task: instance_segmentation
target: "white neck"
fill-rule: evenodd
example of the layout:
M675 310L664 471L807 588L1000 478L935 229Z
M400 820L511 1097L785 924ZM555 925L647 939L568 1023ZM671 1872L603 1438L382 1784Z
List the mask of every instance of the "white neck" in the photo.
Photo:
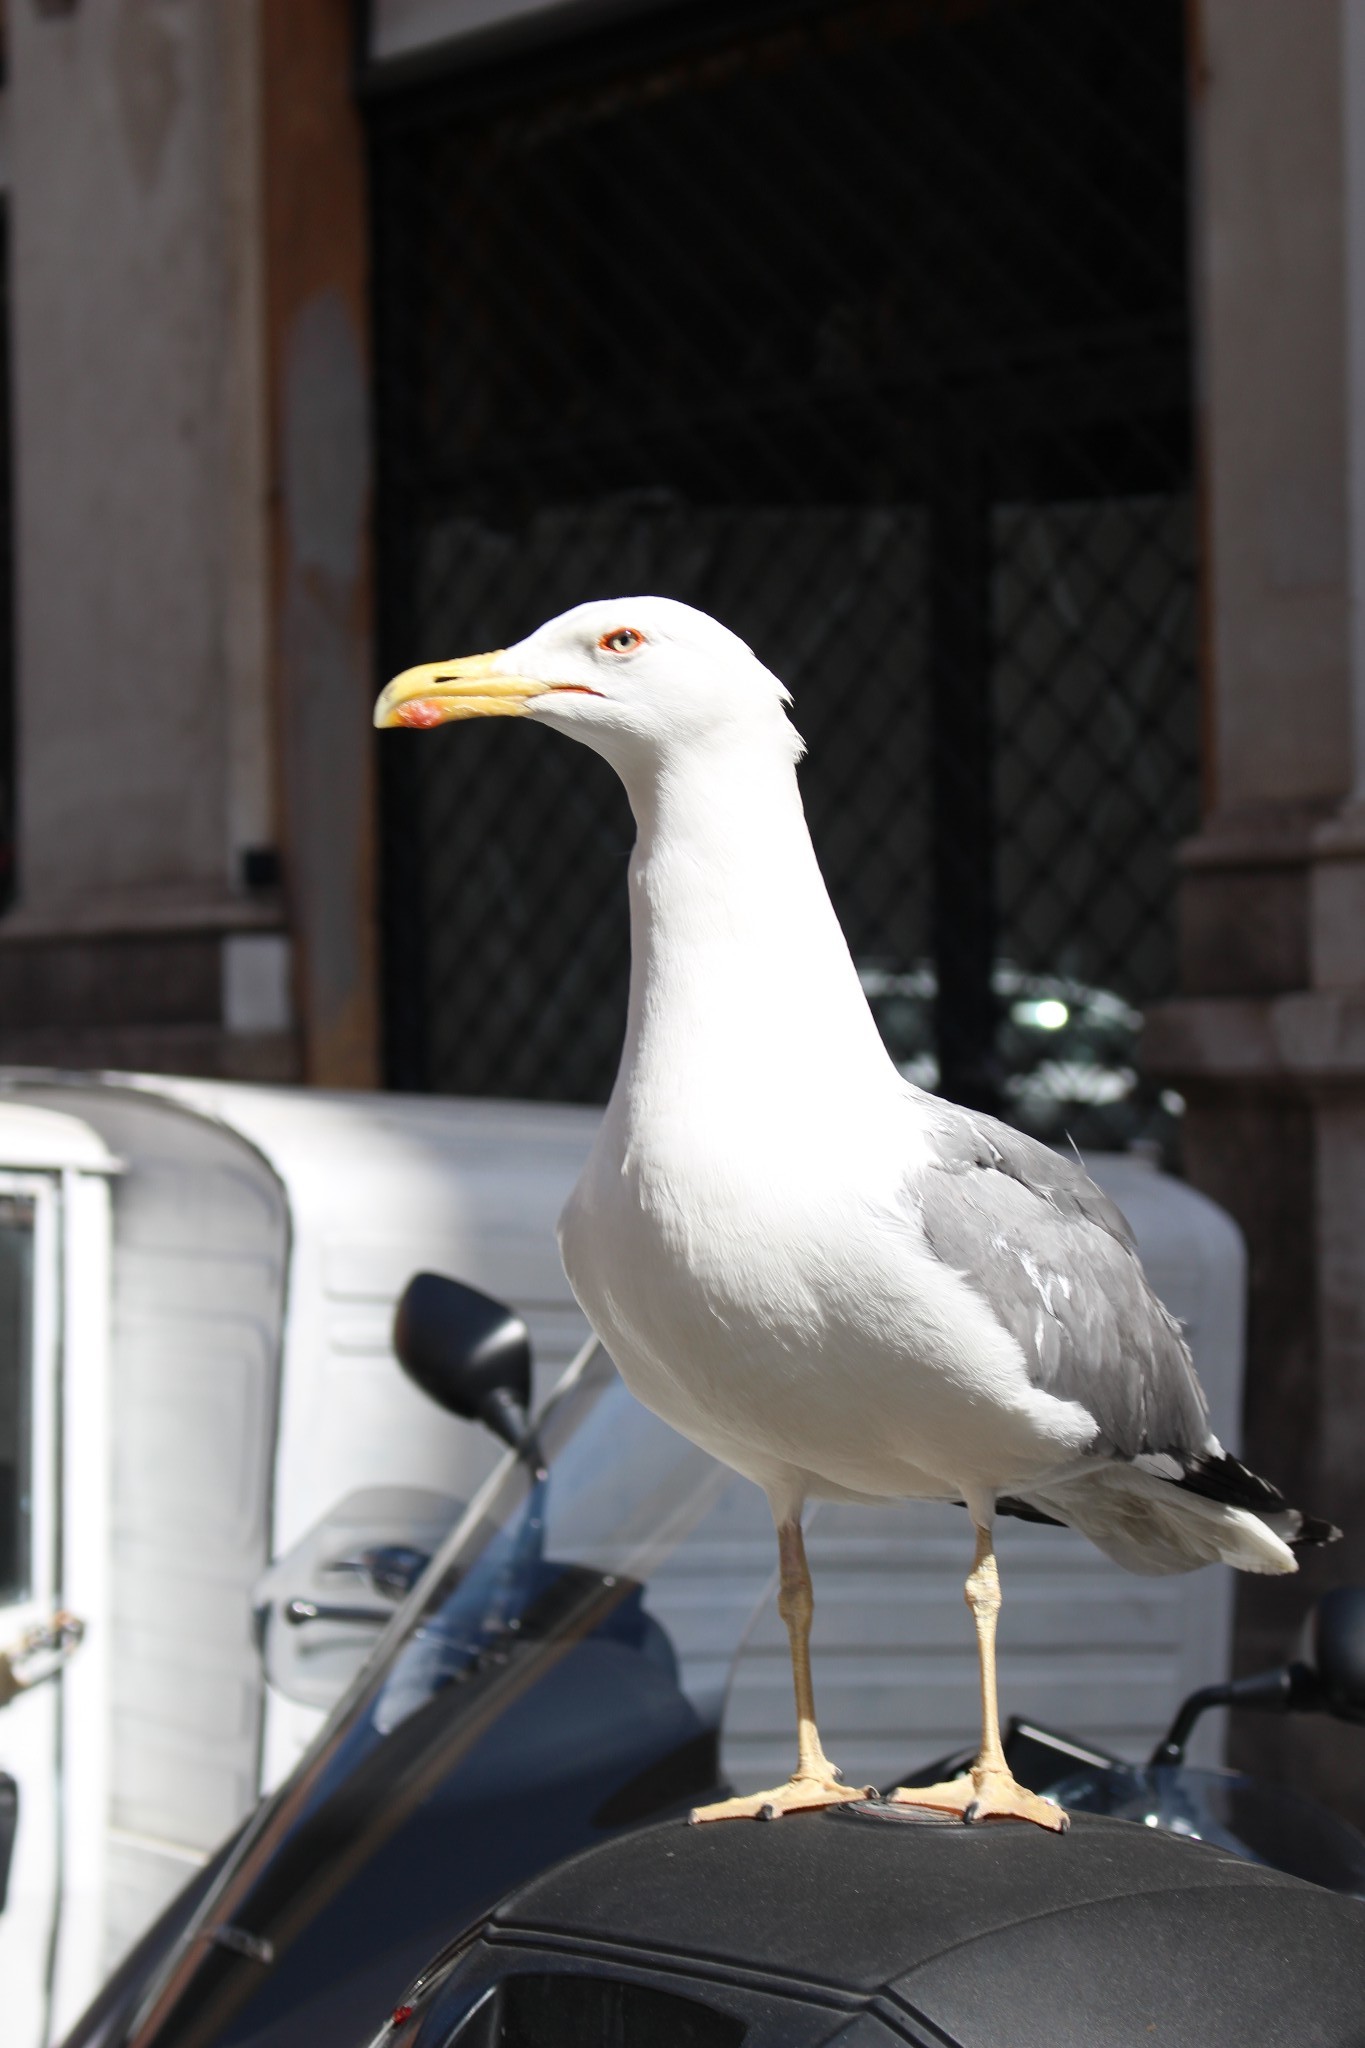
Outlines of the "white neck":
M848 1112L901 1083L880 1042L815 858L785 737L766 730L746 739L732 733L672 754L663 765L621 764L639 833L630 866L631 972L627 1035L612 1108L633 1122L643 1115L684 1115L697 1090L744 1121L777 1112L797 1125L814 1080L824 1103Z

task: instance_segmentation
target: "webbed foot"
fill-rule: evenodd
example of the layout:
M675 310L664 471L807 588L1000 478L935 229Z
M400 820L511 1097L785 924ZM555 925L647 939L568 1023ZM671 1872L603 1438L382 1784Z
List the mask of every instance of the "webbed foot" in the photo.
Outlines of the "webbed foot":
M921 1807L960 1814L967 1823L1012 1819L1023 1820L1059 1833L1069 1830L1069 1818L1061 1807L1019 1785L1007 1768L977 1764L972 1770L951 1781L925 1787L898 1787L888 1795L888 1803Z
M688 1818L694 1823L743 1818L776 1819L787 1813L815 1809L876 1797L875 1789L867 1786L846 1787L832 1772L796 1773L783 1785L773 1789L722 1801L693 1810Z

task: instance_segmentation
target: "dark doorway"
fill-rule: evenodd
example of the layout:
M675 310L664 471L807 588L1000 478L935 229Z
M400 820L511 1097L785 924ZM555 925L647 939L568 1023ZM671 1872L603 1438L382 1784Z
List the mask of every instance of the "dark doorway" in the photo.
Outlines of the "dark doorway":
M912 1077L1041 1131L1105 1144L1163 1130L1177 1104L1151 1099L1131 1068L1138 1007L1173 985L1172 846L1197 820L1183 40L1179 0L891 0L891 4L743 11L674 13L667 48L615 37L376 99L372 107L382 642L385 668L504 644L580 599L658 591L720 615L788 682L810 751L802 782L819 856L886 1038ZM613 1076L624 1006L629 815L609 770L554 734L495 723L383 738L388 1044L392 1083L461 1093L600 1101Z

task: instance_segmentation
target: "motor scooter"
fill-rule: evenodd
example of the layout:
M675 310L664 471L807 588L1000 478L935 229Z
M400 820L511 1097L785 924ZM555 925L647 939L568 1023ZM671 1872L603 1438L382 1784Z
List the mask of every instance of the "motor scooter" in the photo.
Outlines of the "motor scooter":
M384 1628L310 1752L139 1944L70 2035L64 2048L266 2048L307 2039L315 2048L351 2048L360 2014L383 2011L417 1968L510 1888L580 1849L723 1794L718 1748L724 1692L698 1692L645 1599L660 1569L732 1481L723 1469L638 1406L600 1350L589 1346L531 1428L529 1337L510 1311L456 1282L423 1274L403 1297L394 1338L400 1362L434 1400L495 1430L512 1452L433 1556L392 1546L345 1560L362 1597L301 1600L280 1589L262 1625L267 1670L283 1670L317 1626ZM1026 1722L1011 1723L1008 1748L1016 1776L1071 1809L1119 1813L1365 1897L1365 1837L1309 1802L1229 1773L1191 1771L1182 1760L1192 1725L1213 1705L1323 1711L1365 1719L1365 1589L1344 1589L1320 1602L1304 1655L1279 1673L1204 1689L1183 1704L1153 1762L1139 1768ZM900 1780L929 1783L971 1760L967 1751Z

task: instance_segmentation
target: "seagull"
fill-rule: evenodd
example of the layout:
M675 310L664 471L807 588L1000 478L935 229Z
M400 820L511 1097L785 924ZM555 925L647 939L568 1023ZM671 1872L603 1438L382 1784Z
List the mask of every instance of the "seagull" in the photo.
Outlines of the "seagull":
M892 1792L895 1803L1064 1830L1066 1814L1016 1783L1001 1748L994 1664L999 1585L992 1528L999 1512L1070 1525L1136 1573L1178 1573L1218 1561L1261 1574L1296 1570L1295 1547L1334 1536L1221 1449L1180 1328L1147 1283L1127 1221L1078 1164L990 1117L934 1097L902 1077L881 1042L813 851L796 781L803 745L788 716L789 693L740 638L709 616L671 599L642 597L581 604L505 650L407 669L380 694L376 725L425 729L476 716L525 716L583 743L607 760L625 785L638 830L629 868L631 975L622 1062L590 1156L559 1222L561 1255L576 1298L633 1394L681 1432L765 1490L778 1533L780 1611L790 1638L798 1732L796 1768L785 1785L698 1809L693 1820L775 1816L870 1797L844 1782L819 1741L808 1648L814 1598L800 1524L806 1501L939 1500L966 1506L976 1534L965 1591L979 1647L983 1740L973 1767L955 1780Z

